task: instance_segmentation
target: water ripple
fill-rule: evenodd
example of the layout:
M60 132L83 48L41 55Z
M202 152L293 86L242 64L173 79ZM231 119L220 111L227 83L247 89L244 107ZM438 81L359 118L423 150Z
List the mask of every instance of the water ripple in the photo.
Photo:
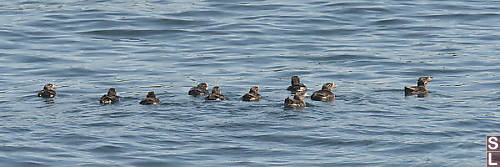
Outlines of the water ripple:
M325 166L479 166L483 164L471 155L482 155L484 135L496 132L500 94L498 47L498 2L468 1L359 1L337 2L318 0L303 2L297 1L261 0L252 2L219 0L207 1L86 1L70 0L62 2L24 1L0 4L0 83L5 86L0 89L0 133L0 166ZM334 103L325 103L306 99L307 107L303 109L284 109L283 100L291 95L286 89L292 75L299 75L311 94L327 82L336 82ZM228 101L208 102L201 98L187 96L187 90L201 82L220 86ZM432 76L427 97L404 96L404 86L415 85L419 76ZM264 98L258 102L241 102L240 98L252 85L258 85ZM117 88L121 101L112 105L100 105L98 100L111 87ZM47 83L56 83L58 95L55 99L40 98L35 95ZM163 104L146 106L138 104L148 91L155 91Z

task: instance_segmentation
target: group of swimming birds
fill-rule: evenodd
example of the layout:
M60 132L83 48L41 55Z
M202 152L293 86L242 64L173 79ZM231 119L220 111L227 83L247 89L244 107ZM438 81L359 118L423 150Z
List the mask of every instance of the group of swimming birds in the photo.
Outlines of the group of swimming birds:
M284 101L284 106L288 108L303 108L307 106L304 100L308 95L306 95L307 88L300 80L298 76L293 76L291 79L291 84L287 89L294 94L294 98L287 97ZM225 100L226 98L222 95L219 86L214 86L211 93L207 92L208 84L204 83L201 83L196 86L189 89L188 94L197 97L206 95L205 100ZM426 84L432 80L432 77L420 77L417 82L417 86L406 86L404 89L406 96L415 95L419 97L427 97L428 91ZM337 87L334 83L324 83L321 90L315 92L310 96L312 100L328 102L334 100L335 96L332 89ZM99 100L101 104L112 104L120 101L120 97L117 94L115 88L110 88L107 94L103 95ZM250 91L240 98L244 101L259 101L262 97L259 93L260 88L256 86L252 86ZM46 84L42 90L38 94L39 97L52 98L57 95L55 91L56 85L54 84ZM140 104L145 105L156 104L160 104L160 100L156 96L153 91L147 93L147 97L140 101Z

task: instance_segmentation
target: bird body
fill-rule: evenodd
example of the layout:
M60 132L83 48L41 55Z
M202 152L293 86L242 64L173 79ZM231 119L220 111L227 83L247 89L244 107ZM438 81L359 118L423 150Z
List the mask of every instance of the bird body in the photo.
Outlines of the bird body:
M255 86L251 88L250 89L249 93L246 93L246 94L242 96L242 100L245 101L258 101L263 97L257 92L261 89L259 87Z
M208 84L204 83L201 83L199 84L195 87L190 88L190 90L188 92L189 95L196 96L200 96L209 94L208 89L207 91Z
M284 106L287 108L302 108L306 107L306 104L304 100L305 96L305 93L295 93L294 98L292 99L288 97L286 98L284 102Z
M433 80L432 77L420 77L417 82L417 86L405 86L404 90L405 92L405 96L417 95L417 97L426 97L428 94L427 83Z
M158 99L154 93L155 92L150 91L152 92L148 92L148 94L145 99L144 99L139 103L143 105L159 104L160 104L160 100Z
M121 97L117 96L115 88L110 88L108 91L108 93L104 95L100 98L100 103L103 104L112 104L117 102L121 99L119 98Z
M54 84L48 84L44 85L44 86L43 90L40 90L37 96L39 97L48 98L52 98L56 96L57 96L57 95L54 89L56 88L56 85Z
M221 93L220 88L218 86L214 86L212 89L212 93L208 95L205 99L208 100L217 100L222 101L220 100L225 100L225 98Z
M291 79L291 85L286 89L290 91L297 92L306 91L307 89L306 85L304 85L304 84L300 82L300 80L298 76L293 76Z
M332 89L336 87L337 86L333 83L325 83L322 88L323 89L315 92L311 95L311 99L317 101L333 101L335 97L334 92L333 94Z

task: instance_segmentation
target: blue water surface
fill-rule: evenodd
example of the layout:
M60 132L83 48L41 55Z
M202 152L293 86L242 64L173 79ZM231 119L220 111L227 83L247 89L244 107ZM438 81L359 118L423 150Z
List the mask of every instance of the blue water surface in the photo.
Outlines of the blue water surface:
M198 0L174 0L96 1L74 0L52 1L18 0L0 2L0 144L0 166L24 167L35 166L75 166L90 167L127 166L144 167L167 166L364 166L483 166L485 162L485 134L499 134L500 87L500 1L438 1L424 0L408 1L386 0L379 1L265 0L254 1ZM286 90L292 75L298 75L309 88L308 94L320 89L323 82L337 83L335 103L328 103L306 100L308 106L303 109L283 109L283 100L291 94ZM219 85L228 101L210 102L186 95L189 88L203 81L212 86ZM429 85L429 96L424 98L404 97L403 86L415 84L419 76L431 76L435 79ZM97 99L113 86L122 98L118 104L100 105ZM238 99L254 85L262 88L263 99L259 102L243 102ZM45 83L56 83L58 95L55 99L43 99L35 96ZM138 104L148 91L155 91L163 104L146 106Z

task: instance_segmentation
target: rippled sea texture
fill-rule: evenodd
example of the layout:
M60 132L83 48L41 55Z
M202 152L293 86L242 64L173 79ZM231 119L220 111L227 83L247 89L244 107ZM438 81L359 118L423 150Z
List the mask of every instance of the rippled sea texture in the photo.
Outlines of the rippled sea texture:
M301 1L291 0L229 1L220 0L154 1L142 0L121 2L117 1L17 1L0 2L0 162L0 166L136 166L140 167L163 166L445 166L483 166L485 162L485 135L499 133L500 77L500 1L395 1ZM336 102L327 103L308 100L306 109L290 110L283 108L283 100L291 94L286 90L291 75L298 75L310 89L309 95L326 82L336 82ZM229 100L221 102L207 102L187 95L188 89L200 82L206 82L211 86L218 85ZM430 94L427 98L404 97L403 90L404 85L415 85L419 76L433 76L434 80L429 84ZM113 105L100 105L97 99L111 87L116 88L123 101ZM253 85L261 86L264 99L259 102L241 102L239 98ZM46 82L58 85L58 97L52 100L39 99L36 95ZM145 106L137 104L149 91L154 91L163 103L159 105Z

